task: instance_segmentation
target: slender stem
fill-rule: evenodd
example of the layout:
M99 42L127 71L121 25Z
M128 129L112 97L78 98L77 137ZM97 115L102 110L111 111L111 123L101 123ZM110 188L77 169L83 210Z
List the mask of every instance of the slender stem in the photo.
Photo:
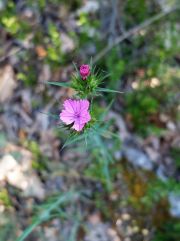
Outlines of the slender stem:
M91 100L91 104L90 111L92 111L93 103L94 97L92 95Z

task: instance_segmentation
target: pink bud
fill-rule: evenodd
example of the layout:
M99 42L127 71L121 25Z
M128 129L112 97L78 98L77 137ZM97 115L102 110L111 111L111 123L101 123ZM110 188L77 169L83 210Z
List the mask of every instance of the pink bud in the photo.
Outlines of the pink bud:
M80 70L80 74L83 80L84 80L88 77L90 73L90 69L89 65L84 65L86 64L82 65L81 64Z

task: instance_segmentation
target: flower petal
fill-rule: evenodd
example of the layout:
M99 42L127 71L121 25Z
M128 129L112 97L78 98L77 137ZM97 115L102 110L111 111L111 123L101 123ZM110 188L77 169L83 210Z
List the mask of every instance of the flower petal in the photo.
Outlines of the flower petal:
M68 125L74 122L75 121L74 118L73 114L70 113L65 110L63 110L60 114L60 118L62 121Z
M73 100L69 99L64 102L64 109L60 114L60 118L64 123L68 125L73 123L74 121L74 125L71 127L77 131L81 131L86 123L90 121L92 119L88 110L89 106L89 101L85 99L86 100Z
M80 114L81 110L80 107L81 109L80 100L74 100L74 104L75 112L76 114Z
M85 124L84 123L80 123L80 121L78 120L76 121L75 121L73 126L71 127L77 131L81 131L83 128Z
M87 100L80 100L81 112L85 110L88 110L89 106L89 101Z
M90 66L89 65L85 65L85 64L81 66L80 69L80 74L83 80L87 78L87 77L90 73Z
M74 100L68 99L70 100L66 100L63 105L64 105L65 110L66 110L71 113L74 113L75 111L75 105L74 107L75 103Z
M91 117L88 111L83 111L85 112L81 113L80 117L80 121L81 125L82 123L86 123L90 121L91 119Z

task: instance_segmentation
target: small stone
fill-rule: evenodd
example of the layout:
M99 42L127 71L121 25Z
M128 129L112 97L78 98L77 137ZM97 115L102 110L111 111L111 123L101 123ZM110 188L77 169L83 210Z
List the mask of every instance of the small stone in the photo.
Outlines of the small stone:
M149 234L149 230L146 229L142 229L142 233L145 237L146 236Z
M133 230L131 226L127 226L127 231L126 231L128 236L131 236L133 234Z
M139 227L138 226L134 226L133 228L132 226L132 232L134 233L138 233L139 231Z
M141 150L134 147L130 147L127 145L126 144L123 148L123 153L127 160L133 164L135 166L141 167L142 168L146 170L151 170L153 169L153 165L152 162L148 156L142 151Z
M171 121L170 120L167 124L167 128L172 131L175 131L176 129L176 125Z
M30 156L26 155L24 157L21 161L15 159L12 155L6 154L6 155L1 158L3 159L0 159L0 181L6 180L9 184L15 187L20 189L23 193L24 196L32 197L36 197L40 199L43 199L45 195L45 191L42 186L42 184L39 179L35 172L31 169L31 160L27 158Z
M122 160L122 152L120 151L116 151L114 154L114 158L119 161L121 158Z
M172 193L170 193L168 199L169 199L170 207L170 213L173 217L180 218L180 195Z
M121 215L122 219L122 220L126 221L130 220L131 216L127 213L125 213Z
M167 175L165 173L165 167L162 165L161 165L157 168L156 172L157 176L163 181L167 181Z
M121 219L117 219L116 224L117 226L121 226L123 222Z
M157 150L155 150L155 149L148 146L145 148L146 153L147 153L151 160L151 161L156 162L157 162L160 157L160 156Z
M161 113L159 117L162 122L165 123L169 120L169 117L166 115L162 113Z

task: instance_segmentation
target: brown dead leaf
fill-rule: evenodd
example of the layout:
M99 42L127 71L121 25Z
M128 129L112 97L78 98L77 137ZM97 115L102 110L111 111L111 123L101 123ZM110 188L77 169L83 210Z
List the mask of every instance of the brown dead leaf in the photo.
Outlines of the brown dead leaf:
M0 68L0 102L2 103L6 101L11 98L12 95L14 90L17 86L17 82L16 82L14 73L13 69L11 65L5 65L5 66Z
M47 52L44 48L43 46L39 45L36 47L36 52L39 58L45 58L47 56Z
M20 140L23 141L24 140L25 141L27 137L27 133L24 131L26 130L20 129L18 135Z

